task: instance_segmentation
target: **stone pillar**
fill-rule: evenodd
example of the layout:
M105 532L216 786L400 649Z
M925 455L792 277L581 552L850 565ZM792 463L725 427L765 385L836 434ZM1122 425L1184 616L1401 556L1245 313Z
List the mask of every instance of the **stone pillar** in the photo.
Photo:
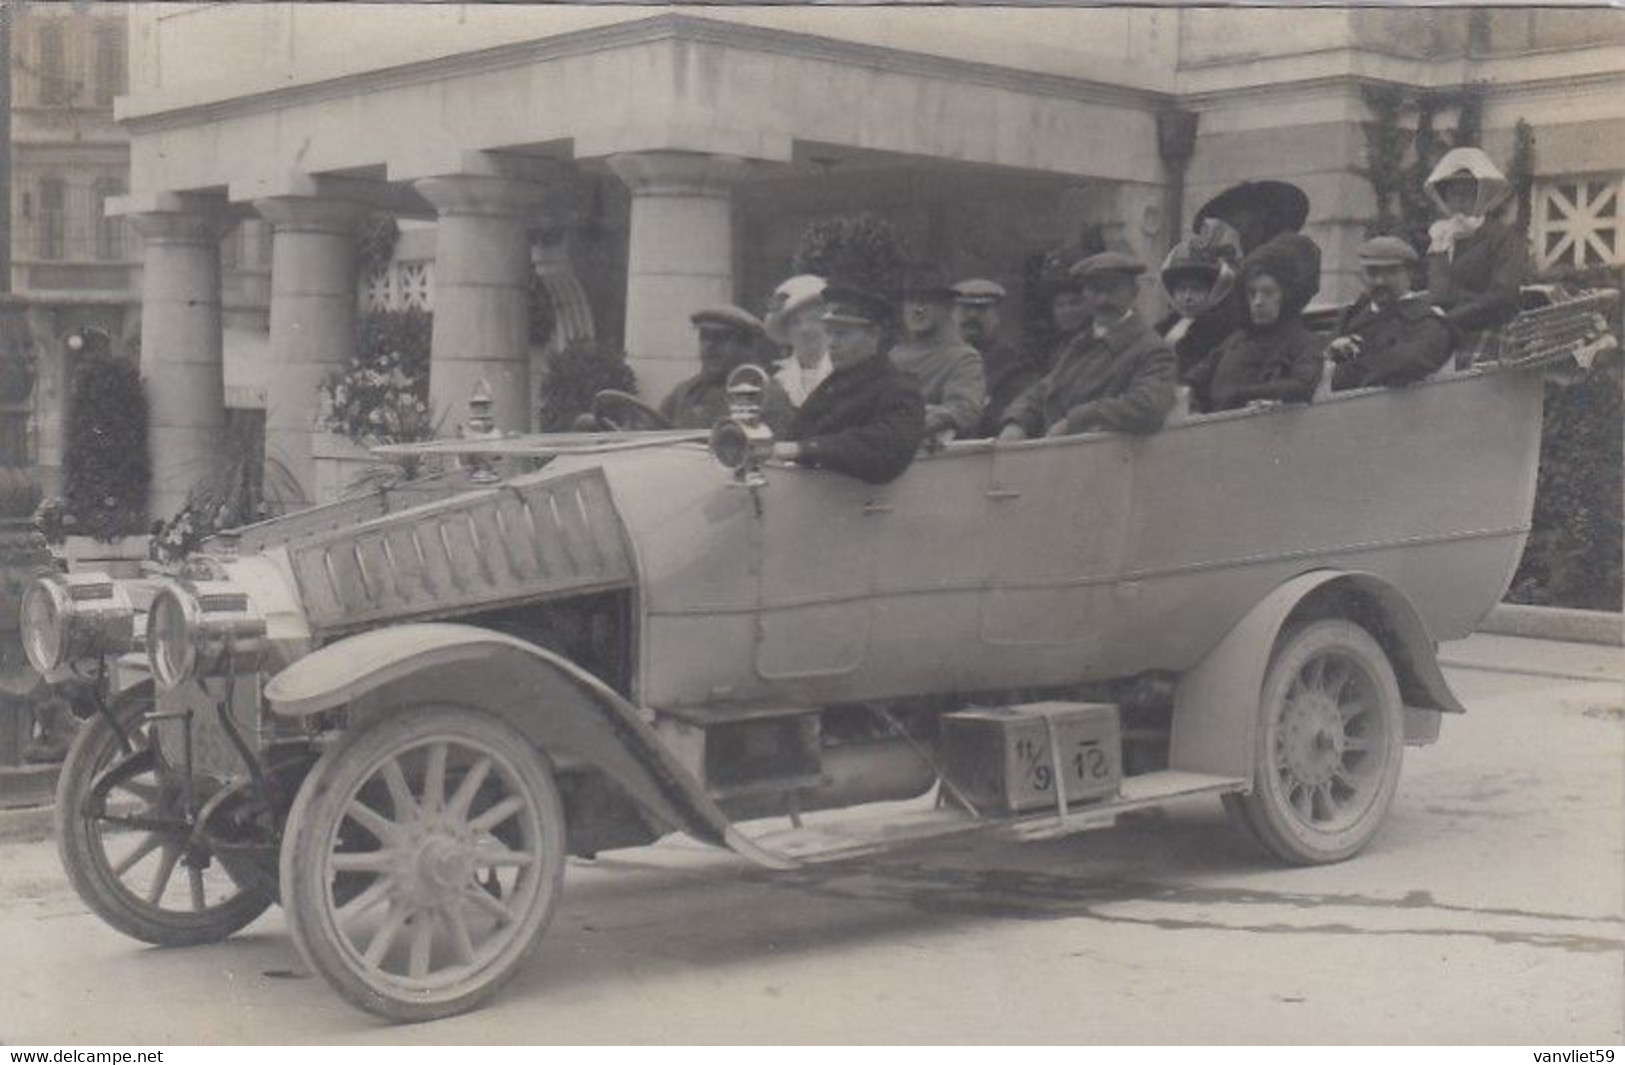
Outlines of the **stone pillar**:
M269 319L270 368L266 404L266 460L281 463L298 483L303 498L287 503L308 505L316 500L311 424L318 386L331 372L344 368L355 345L357 302L356 232L368 213L365 205L342 200L295 196L277 196L256 200L254 206L272 228L272 268ZM278 482L268 477L268 490Z
M631 192L625 340L629 362L637 375L640 395L653 406L676 384L698 371L698 351L688 316L706 305L731 303L736 299L733 266L732 193L734 185L746 175L748 163L738 157L676 152L642 152L612 156L608 164Z
M222 344L220 239L229 226L221 203L190 200L184 208L143 211L128 216L145 242L142 288L141 368L149 407L149 449L152 471L149 511L154 518L168 518L181 509L192 486L217 468L226 442Z
M528 222L546 198L547 186L507 177L460 174L419 179L414 186L438 211L433 285L434 319L431 346L430 400L440 436L455 436L468 415L468 400L481 380L487 381L494 401L493 412L497 428L505 432L529 432L536 402L529 375L529 298L531 267Z

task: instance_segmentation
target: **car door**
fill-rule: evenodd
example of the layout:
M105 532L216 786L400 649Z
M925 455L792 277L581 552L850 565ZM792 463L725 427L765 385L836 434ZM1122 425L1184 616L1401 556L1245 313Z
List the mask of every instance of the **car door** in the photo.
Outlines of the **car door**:
M1114 585L1121 573L1133 480L1132 443L1118 434L1090 434L1079 437L998 445L994 452L989 490L987 589L982 599L981 636L987 643L1000 646L1073 647L1083 652L1098 636L1109 619Z
M759 677L770 684L804 684L848 676L864 664L869 641L876 548L887 511L882 490L842 475L810 470L775 468L767 471L768 485L754 490L758 503L755 527L759 538L751 553L759 565L755 665Z

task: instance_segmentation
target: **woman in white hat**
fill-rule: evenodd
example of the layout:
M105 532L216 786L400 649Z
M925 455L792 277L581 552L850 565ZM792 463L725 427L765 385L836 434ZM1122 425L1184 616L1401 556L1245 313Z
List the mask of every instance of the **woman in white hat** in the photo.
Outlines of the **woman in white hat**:
M1491 356L1499 328L1519 310L1519 290L1528 270L1528 251L1522 234L1499 218L1498 212L1513 191L1510 184L1480 148L1461 147L1444 154L1424 185L1441 218L1430 227L1427 266L1429 298L1441 308L1464 341L1458 353L1458 366Z
M781 283L774 291L764 325L770 340L790 350L790 358L781 362L775 371L775 377L796 408L800 408L807 398L832 371L823 319L825 280L813 275L798 275Z

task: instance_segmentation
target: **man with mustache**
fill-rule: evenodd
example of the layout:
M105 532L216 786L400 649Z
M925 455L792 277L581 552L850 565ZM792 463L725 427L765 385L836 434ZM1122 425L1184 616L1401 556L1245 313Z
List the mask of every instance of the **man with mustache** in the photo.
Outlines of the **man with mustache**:
M1412 272L1420 258L1407 241L1395 236L1381 236L1365 241L1357 251L1367 283L1367 293L1340 316L1336 337L1327 348L1326 355L1336 365L1331 384L1334 391L1368 387L1406 385L1426 378L1448 362L1456 336L1444 312L1429 303L1425 294L1412 292Z

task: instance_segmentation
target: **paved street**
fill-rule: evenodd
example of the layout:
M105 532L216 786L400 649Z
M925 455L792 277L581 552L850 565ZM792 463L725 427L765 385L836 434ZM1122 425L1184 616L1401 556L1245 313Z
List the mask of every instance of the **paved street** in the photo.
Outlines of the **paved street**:
M150 950L123 939L86 914L60 877L49 843L0 843L0 1036L5 1043L372 1042L1509 1042L1581 1047L1625 1040L1625 857L1622 853L1622 686L1596 679L1620 650L1483 637L1446 649L1446 660L1496 668L1451 668L1452 681L1472 712L1446 722L1439 746L1411 752L1388 828L1364 856L1338 867L1291 871L1271 864L1227 828L1217 802L1199 801L1067 840L1025 847L970 841L807 874L771 875L681 840L573 865L550 937L497 1003L478 1014L410 1029L389 1029L341 1004L318 979L304 975L276 911L226 945L181 951Z

